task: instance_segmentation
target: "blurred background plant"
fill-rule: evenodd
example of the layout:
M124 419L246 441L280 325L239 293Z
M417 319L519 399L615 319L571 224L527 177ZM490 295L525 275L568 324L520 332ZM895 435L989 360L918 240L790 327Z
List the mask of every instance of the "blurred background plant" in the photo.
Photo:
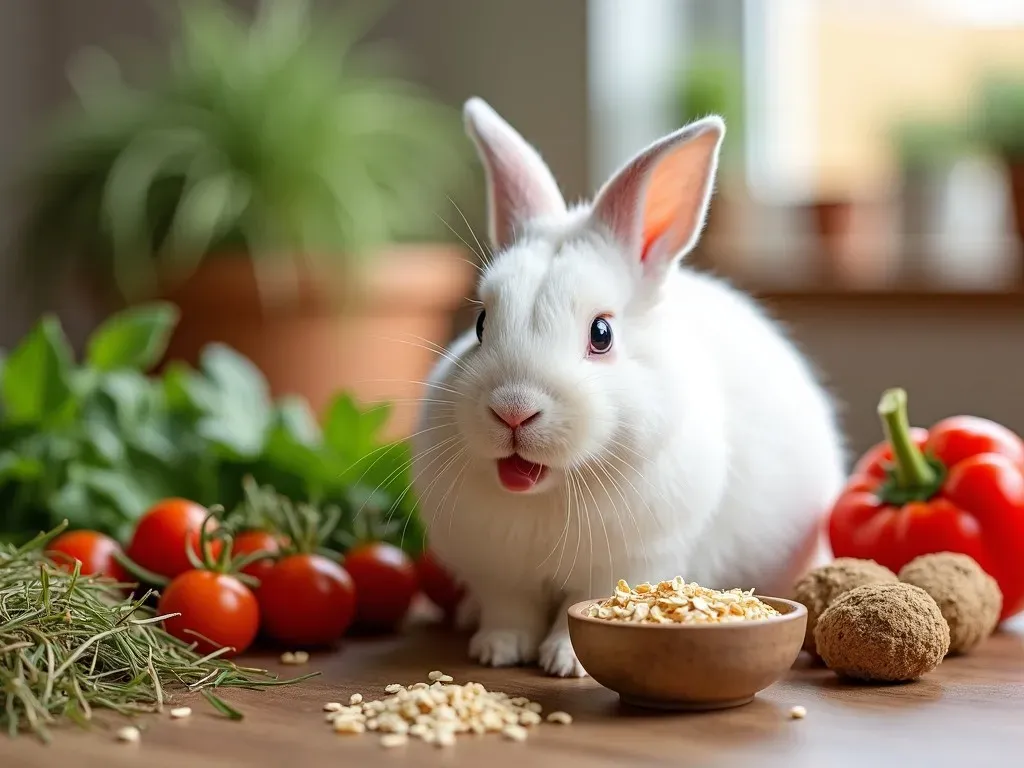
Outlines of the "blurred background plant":
M681 126L709 115L718 115L724 118L727 129L728 140L721 147L715 204L708 213L704 236L688 259L690 266L699 269L715 269L714 250L721 250L723 235L729 226L730 218L734 216L738 197L737 184L742 185L744 149L744 83L741 60L730 47L720 44L702 44L687 54L675 81L674 105L677 123Z
M723 144L720 157L724 173L727 177L742 170L744 131L744 83L741 59L731 50L724 46L703 45L688 54L677 78L676 107L679 126L712 114L722 115L727 126L729 141Z
M1014 223L1018 237L1024 240L1024 78L1008 72L993 72L987 74L980 82L977 103L976 129L980 139L1005 165L1009 182Z
M420 88L391 74L388 50L359 43L371 17L365 7L329 18L314 15L307 0L264 0L251 21L220 2L184 2L166 67L142 66L153 75L144 85L127 82L121 71L139 71L140 61L121 67L107 52L89 48L76 58L70 76L80 102L56 120L29 182L35 202L25 232L24 265L43 277L64 266L58 260L83 260L90 274L110 281L127 301L146 297L168 281L187 278L204 258L243 253L256 260L328 260L346 270L352 260L385 243L418 238L439 231L436 209L464 168L463 139L456 112L430 99Z
M263 0L250 17L221 2L188 0L163 17L172 44L165 62L140 59L121 66L106 52L90 47L75 57L70 75L78 101L53 121L27 177L29 210L20 250L22 273L44 303L57 275L89 285L101 316L122 305L159 297L177 305L181 319L168 346L167 358L195 365L210 342L226 343L253 360L267 377L273 392L302 394L321 412L341 388L373 401L408 397L409 381L423 379L430 357L407 340L415 335L429 345L443 342L454 305L464 296L470 268L460 250L443 245L448 235L439 213L448 206L448 195L467 179L469 151L457 112L395 73L397 58L386 45L363 40L383 7L376 3L349 4L330 14L316 13L308 0ZM337 355L338 349L381 346L385 334L408 337L383 356ZM132 83L121 72L147 74Z
M890 138L896 162L898 189L897 193L901 211L900 233L903 241L902 264L905 279L927 281L931 267L931 236L941 230L941 218L944 214L944 205L949 193L951 177L957 163L977 147L969 125L949 119L931 118L922 115L907 118L895 122L890 131Z

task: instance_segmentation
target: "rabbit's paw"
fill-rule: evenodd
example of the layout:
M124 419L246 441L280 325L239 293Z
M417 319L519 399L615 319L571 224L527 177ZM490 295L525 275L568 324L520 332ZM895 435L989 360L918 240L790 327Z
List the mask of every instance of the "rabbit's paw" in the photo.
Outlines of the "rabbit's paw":
M481 629L474 634L470 641L469 652L472 658L483 665L497 667L515 666L534 662L537 657L538 639L535 632L528 630L496 629Z
M587 673L575 655L568 633L564 631L557 631L550 634L541 645L539 650L540 666L550 675L560 677L586 677Z

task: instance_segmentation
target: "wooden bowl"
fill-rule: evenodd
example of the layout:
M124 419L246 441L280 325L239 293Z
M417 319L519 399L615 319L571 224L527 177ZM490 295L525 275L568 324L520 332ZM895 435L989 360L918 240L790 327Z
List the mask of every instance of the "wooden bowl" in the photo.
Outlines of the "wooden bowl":
M598 683L618 693L624 704L659 709L710 710L739 706L751 702L756 694L783 677L797 659L803 643L807 616L806 608L799 603L779 598L758 596L783 615L764 619L716 624L638 624L593 618L586 615L587 609L598 600L589 600L575 604L568 609L569 631L573 648L582 666Z

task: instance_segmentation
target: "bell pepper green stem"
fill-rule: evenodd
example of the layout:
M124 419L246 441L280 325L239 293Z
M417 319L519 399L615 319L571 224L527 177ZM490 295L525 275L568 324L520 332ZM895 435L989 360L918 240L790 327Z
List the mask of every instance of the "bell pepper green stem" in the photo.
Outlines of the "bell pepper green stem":
M897 485L902 489L915 489L931 487L937 480L936 472L912 439L907 411L907 393L901 388L892 388L883 393L878 406L878 413L881 418L887 439L892 449L894 464L893 470Z

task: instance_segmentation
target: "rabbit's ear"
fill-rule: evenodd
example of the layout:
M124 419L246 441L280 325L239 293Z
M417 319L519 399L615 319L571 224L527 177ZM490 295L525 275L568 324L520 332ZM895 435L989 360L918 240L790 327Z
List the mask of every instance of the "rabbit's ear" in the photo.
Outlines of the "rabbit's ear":
M487 185L489 238L495 250L501 250L512 244L523 224L536 217L562 213L566 211L564 199L549 169L535 149L488 104L475 96L466 102L463 111L466 132L474 142L484 167Z
M697 244L707 213L717 168L720 147L725 133L725 125L721 117L711 116L692 123L655 142L637 155L611 177L596 195L592 210L593 222L608 229L631 259L641 266L645 275L662 275Z

